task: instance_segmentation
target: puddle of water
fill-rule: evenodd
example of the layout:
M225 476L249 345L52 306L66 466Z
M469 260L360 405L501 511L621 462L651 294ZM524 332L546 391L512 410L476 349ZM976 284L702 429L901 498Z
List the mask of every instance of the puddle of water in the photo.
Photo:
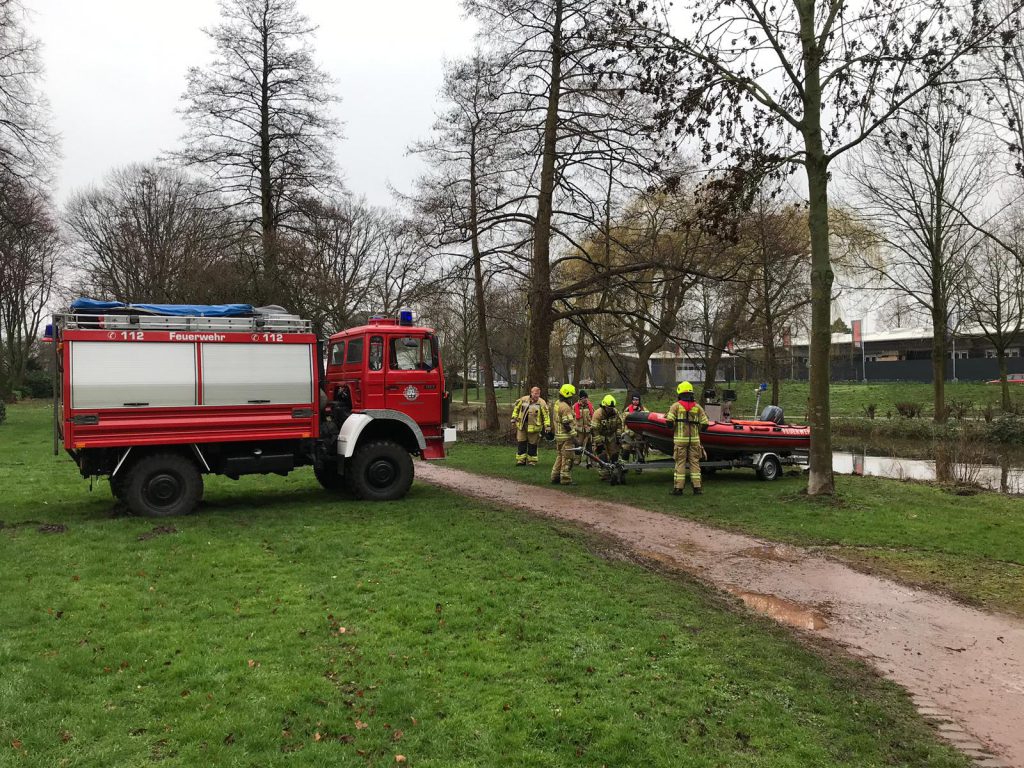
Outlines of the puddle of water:
M730 587L730 592L740 598L746 606L755 611L766 615L782 623L799 628L810 630L821 630L828 626L824 616L819 612L799 603L782 598L774 595L743 591Z

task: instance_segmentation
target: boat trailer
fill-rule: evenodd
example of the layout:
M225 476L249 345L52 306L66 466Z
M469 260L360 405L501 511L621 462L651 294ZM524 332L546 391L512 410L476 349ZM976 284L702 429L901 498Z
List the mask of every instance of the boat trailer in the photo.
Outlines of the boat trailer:
M705 460L700 462L701 471L711 474L717 471L740 468L754 468L759 480L772 481L781 477L784 466L807 466L809 462L809 454L802 452L784 455L766 451L758 453L740 454L733 458ZM611 485L621 485L626 483L626 478L630 470L640 473L644 470L659 469L675 469L675 463L673 458L658 459L654 461L633 461L625 462L619 459L611 461L582 447L576 447L575 452L590 459L601 469L609 472L609 481Z

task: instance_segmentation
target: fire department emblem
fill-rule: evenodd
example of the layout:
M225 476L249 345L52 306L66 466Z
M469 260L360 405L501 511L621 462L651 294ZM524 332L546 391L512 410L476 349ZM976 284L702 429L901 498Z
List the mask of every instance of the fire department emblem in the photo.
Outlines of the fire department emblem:
M419 390L413 385L408 385L404 391L404 396L407 401L414 401L418 398L419 394Z

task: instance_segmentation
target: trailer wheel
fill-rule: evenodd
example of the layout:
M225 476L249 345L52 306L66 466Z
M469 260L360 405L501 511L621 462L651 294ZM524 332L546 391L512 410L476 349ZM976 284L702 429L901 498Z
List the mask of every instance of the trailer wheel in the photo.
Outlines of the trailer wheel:
M763 481L773 481L779 478L782 473L782 466L780 460L774 456L765 457L757 471L758 478Z
M414 469L411 455L400 445L391 441L384 440L370 442L358 448L351 459L346 462L345 474L350 491L359 499L382 501L396 500L405 496L413 481Z
M336 460L329 459L325 459L320 463L314 463L314 475L321 486L326 490L333 493L338 493L346 490L345 477L338 474Z
M150 517L165 517L191 513L202 496L203 486L202 476L194 462L180 454L162 453L143 457L128 469L124 481L124 501L135 515Z

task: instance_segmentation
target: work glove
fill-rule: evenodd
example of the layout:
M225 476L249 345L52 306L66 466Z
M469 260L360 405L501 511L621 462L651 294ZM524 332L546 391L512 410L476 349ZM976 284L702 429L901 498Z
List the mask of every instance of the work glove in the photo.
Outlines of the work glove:
M548 442L553 442L554 440L554 433L549 430L544 433L544 439Z

